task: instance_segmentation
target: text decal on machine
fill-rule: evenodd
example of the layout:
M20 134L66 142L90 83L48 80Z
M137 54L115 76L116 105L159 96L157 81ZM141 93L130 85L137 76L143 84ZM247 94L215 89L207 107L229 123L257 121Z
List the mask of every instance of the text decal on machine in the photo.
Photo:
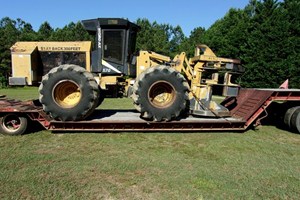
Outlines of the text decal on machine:
M40 51L79 51L82 49L79 47L40 47Z

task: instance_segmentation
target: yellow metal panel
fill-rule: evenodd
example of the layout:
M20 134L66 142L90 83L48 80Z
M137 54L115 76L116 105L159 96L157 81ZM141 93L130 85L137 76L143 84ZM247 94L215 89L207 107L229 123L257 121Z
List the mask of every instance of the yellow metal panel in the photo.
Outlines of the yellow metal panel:
M26 53L24 54L31 53L37 47L39 51L43 51L60 52L90 52L91 48L91 42L89 41L79 41L77 42L18 42L14 44L11 48L11 52L14 53Z
M39 67L38 65L38 59L37 50L41 52L80 52L84 52L86 56L86 67L87 71L90 71L91 59L91 53L90 55L91 47L91 41L76 41L74 42L16 42L11 48L12 61L12 65L13 77L27 77L27 85L31 85L34 80L34 82L38 81L42 78L38 76L37 72Z
M10 49L11 49L11 53L14 54L31 54L36 48L37 47L36 42L18 42L14 44Z
M89 52L91 49L91 42L89 41L80 41L76 42L38 42L37 46L39 51L45 51L62 52Z
M90 51L86 51L86 70L90 72L91 70L91 55Z
M29 54L13 54L12 57L12 65L14 66L12 69L12 73L13 77L26 77L27 79L27 83L28 85L32 85L31 59L31 55Z
M156 52L146 51L140 51L139 55L137 58L137 75L138 75L148 68L151 67L163 64L166 62L170 62L171 61L170 57L155 53Z
M120 76L102 76L100 79L100 85L101 89L107 89L106 86L107 85L117 85L118 81L117 78Z

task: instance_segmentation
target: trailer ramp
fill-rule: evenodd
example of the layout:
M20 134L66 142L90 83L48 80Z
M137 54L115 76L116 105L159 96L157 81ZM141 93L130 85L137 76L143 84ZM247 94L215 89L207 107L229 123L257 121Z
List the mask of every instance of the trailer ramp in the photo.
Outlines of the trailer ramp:
M248 128L252 123L259 124L261 119L265 117L261 117L262 113L266 112L267 107L274 101L279 101L283 102L290 101L300 101L300 89L241 89L238 96L235 98L228 98L223 101L222 104L229 109L232 117L245 121L245 128Z

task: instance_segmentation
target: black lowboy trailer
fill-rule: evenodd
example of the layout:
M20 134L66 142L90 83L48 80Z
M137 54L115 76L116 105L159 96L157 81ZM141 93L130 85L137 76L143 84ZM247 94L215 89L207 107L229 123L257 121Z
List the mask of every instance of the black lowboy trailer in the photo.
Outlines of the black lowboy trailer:
M300 89L241 89L237 97L225 99L221 104L230 110L231 116L226 118L218 117L202 118L190 116L186 118L178 120L174 120L169 122L152 122L141 119L138 112L131 110L96 110L93 115L83 121L68 121L66 122L54 120L45 113L37 100L24 102L24 101L11 100L3 98L0 99L0 132L9 135L18 135L26 132L29 121L36 122L40 124L44 129L56 132L73 132L77 131L84 132L153 132L157 131L164 132L189 132L212 131L244 131L253 126L259 125L261 120L274 117L271 119L282 120L287 128L295 132L300 133Z

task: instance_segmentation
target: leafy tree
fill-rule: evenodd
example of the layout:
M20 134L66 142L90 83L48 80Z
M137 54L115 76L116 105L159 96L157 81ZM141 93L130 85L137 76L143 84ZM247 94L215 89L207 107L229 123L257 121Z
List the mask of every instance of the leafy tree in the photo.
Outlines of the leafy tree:
M212 48L219 56L234 58L239 57L240 59L246 47L245 46L247 43L248 32L247 28L249 24L249 19L243 10L235 9L230 9L228 13L221 19L216 21L203 35L200 39L202 43L206 44Z
M19 40L22 41L34 41L38 40L38 38L37 33L33 30L32 25L28 23L24 23L20 29L20 35Z
M54 31L50 24L48 23L50 22L45 21L47 22L45 22L42 24L41 25L39 28L38 33L38 40L43 41L51 40L50 39L50 38Z
M247 40L248 47L244 55L244 60L246 64L247 71L244 77L244 85L250 87L277 87L286 79L291 75L290 72L292 66L286 68L287 56L287 52L289 47L287 41L289 33L289 26L290 22L286 19L286 15L284 10L277 1L271 0L264 0L266 1L256 3L255 8L255 14L251 19L250 31L251 31Z
M297 0L285 0L282 5L286 18L287 23L288 21L288 31L285 42L286 42L286 49L285 47L286 53L286 61L284 67L288 69L288 77L290 80L291 87L300 88L300 76L299 78L300 72L300 36L300 2Z
M299 38L299 29L300 3L296 0L285 0L282 4L276 0L265 0L261 1L255 0L250 0L249 4L242 10L230 9L228 13L221 19L217 21L206 31L200 36L199 41L206 44L212 48L218 56L240 58L243 62L246 68L246 72L242 78L242 85L248 87L278 87L285 79L289 78L291 87L300 87L299 70L299 47L300 43Z
M141 27L141 30L138 35L137 38L137 48L143 50L149 50L166 55L173 56L178 53L179 53L181 43L185 40L185 37L183 32L180 26L176 26L174 27L168 24L159 24L156 22L150 23L148 19L139 19L135 22Z
M150 23L148 19L138 19L136 23L141 27L141 31L139 33L137 37L137 49L154 51L160 53L167 55L169 52L170 45L168 43L168 36L165 30L165 26L160 25L156 22Z
M205 28L201 27L197 27L199 28L195 28L192 30L189 38L185 38L181 43L178 50L186 52L188 57L192 57L194 56L194 52L195 48L198 44L201 44L201 42L203 35L205 32Z
M180 47L181 43L185 40L185 36L180 26L178 25L174 27L168 24L164 24L160 26L162 26L166 34L169 45L169 53L172 57L173 56L179 53L180 49Z
M11 60L10 57L10 48L15 42L18 38L19 36L19 32L17 28L16 27L17 22L7 17L1 19L0 24L0 72L1 86L6 84L5 81L7 78L10 71Z
M81 41L88 40L88 41L92 39L88 33L80 22L77 22L76 24L73 22L70 23L61 29L57 29L53 32L51 38L49 39L56 41Z

